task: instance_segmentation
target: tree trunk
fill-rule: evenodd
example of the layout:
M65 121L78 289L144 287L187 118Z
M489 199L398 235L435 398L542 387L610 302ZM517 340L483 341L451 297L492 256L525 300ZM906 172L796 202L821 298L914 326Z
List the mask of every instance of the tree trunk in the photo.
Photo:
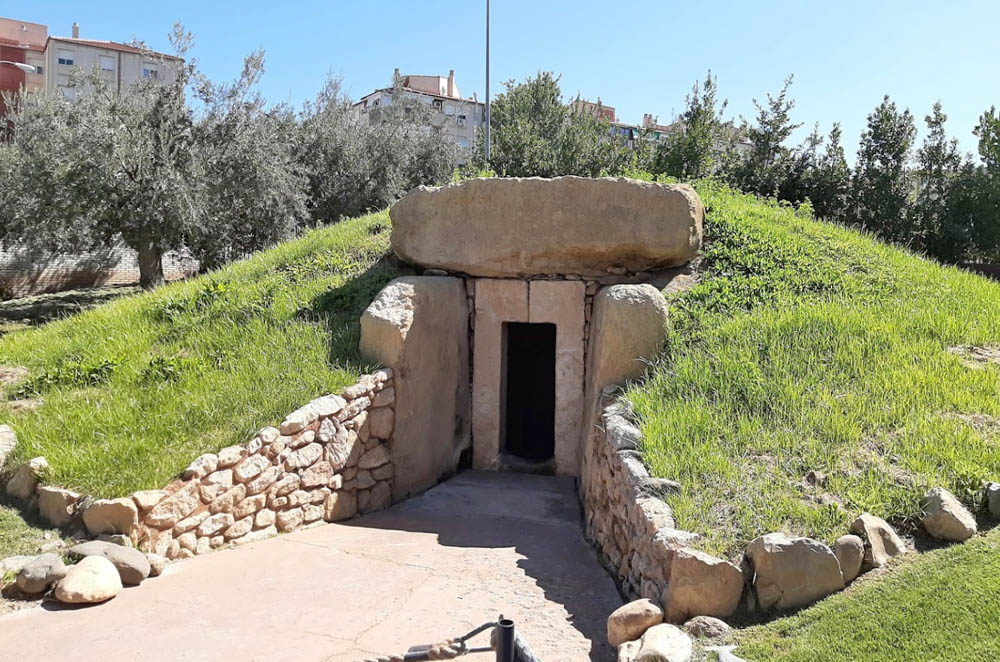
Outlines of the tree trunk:
M141 239L137 248L140 277L140 286L144 289L152 289L165 283L162 261L162 249L157 239Z

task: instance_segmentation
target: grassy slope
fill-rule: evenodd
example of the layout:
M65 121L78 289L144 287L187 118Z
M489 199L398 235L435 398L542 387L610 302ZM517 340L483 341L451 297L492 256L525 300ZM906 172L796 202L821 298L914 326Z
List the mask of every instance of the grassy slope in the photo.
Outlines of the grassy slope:
M255 429L273 422L316 395L346 387L364 368L357 353L358 317L380 288L398 272L394 263L384 258L388 247L388 217L383 213L339 223L196 279L166 286L150 293L123 298L67 319L0 337L0 364L28 367L32 381L21 389L45 401L35 412L13 412L0 400L0 419L13 425L21 441L12 463L43 454L52 466L48 480L99 496L120 496L136 489L160 487L198 454L247 439Z
M960 415L1000 416L1000 365L973 369L947 349L956 345L1000 345L1000 285L878 243L862 234L817 221L791 210L704 183L699 189L708 208L706 273L700 285L672 302L670 345L645 382L627 393L643 421L647 458L655 474L679 480L686 487L681 495L669 497L680 527L704 534L701 547L717 553L735 553L754 536L781 529L829 541L846 532L850 520L863 510L898 521L916 514L919 495L929 486L944 485L968 501L984 478L1000 479L1000 434L989 418L967 423ZM826 488L806 488L798 484L813 469L828 474Z
M850 660L864 660L868 662L907 662L914 660L949 662L999 659L1000 655L1000 551L1000 528L962 544L907 558L886 575L857 585L796 614L740 633L737 654L753 662L840 662Z

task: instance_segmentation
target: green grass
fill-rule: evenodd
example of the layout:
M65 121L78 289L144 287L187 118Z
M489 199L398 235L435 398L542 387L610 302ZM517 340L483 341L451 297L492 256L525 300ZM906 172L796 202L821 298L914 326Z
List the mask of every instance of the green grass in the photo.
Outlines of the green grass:
M1000 528L965 543L906 558L885 575L861 581L851 588L794 615L743 631L736 636L741 646L734 652L751 662L845 662L859 660L870 662L909 662L913 660L949 662L993 660L1000 657Z
M40 545L51 540L56 540L60 537L59 531L43 523L36 511L28 512L14 505L5 497L0 500L0 559L15 555L29 555L37 553Z
M149 293L124 297L74 316L33 329L14 331L0 337L0 366L23 366L30 371L26 382L6 388L8 398L42 399L42 406L32 411L16 410L0 398L0 421L8 422L18 433L19 445L11 464L44 454L51 467L46 480L100 497L121 496L135 490L162 486L199 454L248 439L257 428L277 422L288 412L320 394L341 389L367 369L357 353L360 314L384 284L399 273L398 263L388 258L388 214L379 213L324 228L198 278L165 286Z
M919 496L930 486L945 486L970 504L976 500L981 479L1000 479L1000 364L972 367L948 349L959 345L1000 346L1000 284L925 260L848 229L813 220L810 215L706 183L698 187L707 207L704 277L696 287L671 299L668 346L643 383L633 385L627 392L642 422L646 457L654 474L677 480L684 486L682 493L668 498L680 528L702 533L701 548L730 556L759 534L781 530L829 541L844 533L855 516L865 510L903 525L918 512ZM828 474L826 487L804 487L802 478L812 469Z

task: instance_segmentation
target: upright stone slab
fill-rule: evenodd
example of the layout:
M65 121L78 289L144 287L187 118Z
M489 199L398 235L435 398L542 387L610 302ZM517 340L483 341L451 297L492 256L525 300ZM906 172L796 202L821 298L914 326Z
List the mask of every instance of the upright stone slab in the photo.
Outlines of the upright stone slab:
M445 474L455 469L462 451L470 445L470 407L468 323L468 305L463 280L451 277L406 277L393 280L379 294L362 316L360 349L362 354L393 369L395 394L395 424L390 445L395 471L392 499L397 501L431 487Z
M396 203L390 211L393 226L391 240L395 253L406 262L483 277L516 277L558 274L605 276L609 267L638 272L682 265L694 257L701 245L704 208L695 191L688 185L664 185L627 179L562 177L553 179L513 178L472 179L440 188L420 187Z

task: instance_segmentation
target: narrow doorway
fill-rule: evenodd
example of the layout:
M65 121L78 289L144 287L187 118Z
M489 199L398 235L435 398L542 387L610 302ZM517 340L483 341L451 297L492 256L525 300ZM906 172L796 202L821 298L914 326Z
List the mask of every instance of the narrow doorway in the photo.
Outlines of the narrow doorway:
M551 472L554 463L555 431L555 370L556 324L504 323L506 375L505 396L503 409L504 431L503 451L509 468L528 471Z

